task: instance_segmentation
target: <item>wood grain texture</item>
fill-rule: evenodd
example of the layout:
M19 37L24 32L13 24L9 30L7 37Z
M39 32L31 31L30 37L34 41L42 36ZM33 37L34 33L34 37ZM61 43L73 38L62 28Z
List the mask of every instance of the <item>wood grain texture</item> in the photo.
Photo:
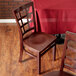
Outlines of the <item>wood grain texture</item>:
M19 44L20 46L19 38L19 34L17 28L18 30L17 26L13 26L13 25L17 25L15 24L0 24L0 76L42 76L43 74L48 72L50 71L50 72L52 71L59 70L61 62L61 58L63 49L63 45L57 45L56 48L57 46L57 50L56 57L57 55L56 60L57 61L53 61L52 58L52 51L49 51L44 55L43 56L41 59L42 62L41 63L42 66L40 67L42 67L41 70L41 71L44 73L40 75L37 74L37 63L36 59L31 57L24 52L23 55L23 62L21 63L18 62L19 56L19 51L20 53L19 48L20 50ZM8 25L12 25L10 26ZM69 55L71 55L70 53ZM68 71L67 69L66 71Z

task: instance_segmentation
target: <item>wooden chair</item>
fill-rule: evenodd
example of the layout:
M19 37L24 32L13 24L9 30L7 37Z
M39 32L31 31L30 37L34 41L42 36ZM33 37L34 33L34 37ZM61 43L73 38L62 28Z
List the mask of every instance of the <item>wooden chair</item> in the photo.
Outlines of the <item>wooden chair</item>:
M72 48L69 41L71 40L75 42L76 44L76 34L68 31L67 30L66 34L64 46L63 54L62 58L60 71L56 71L50 72L42 76L76 76L76 75L73 75L73 74L69 72L65 72L64 69L64 68L69 70L73 72L74 73L76 73L76 58L75 57L73 58L67 55L68 50L70 53L71 51L76 53L76 46L75 49L72 45ZM69 62L66 62L67 59ZM71 65L70 63L71 61ZM74 43L74 45L75 45L75 44Z
M30 2L20 7L15 10L14 9L14 13L16 20L19 30L20 38L20 53L19 62L23 61L22 60L23 50L28 54L32 56L37 58L38 66L38 71L40 75L41 72L41 56L45 54L49 49L53 47L54 51L53 49L53 58L55 61L56 51L56 37L52 35L43 33L44 32L37 32L36 29L36 25L35 18L34 9L33 2ZM26 51L26 48L30 50L31 51ZM33 54L34 53L36 54Z

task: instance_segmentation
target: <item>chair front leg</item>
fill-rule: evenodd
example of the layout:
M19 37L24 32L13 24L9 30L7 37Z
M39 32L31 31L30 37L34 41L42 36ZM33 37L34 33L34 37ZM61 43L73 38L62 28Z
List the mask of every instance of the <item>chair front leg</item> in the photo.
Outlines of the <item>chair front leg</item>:
M53 45L53 59L55 62L56 58L56 42L54 47Z
M20 53L19 62L22 62L23 50L23 46L20 46Z
M39 51L37 55L37 56L38 68L38 74L41 74L41 57Z

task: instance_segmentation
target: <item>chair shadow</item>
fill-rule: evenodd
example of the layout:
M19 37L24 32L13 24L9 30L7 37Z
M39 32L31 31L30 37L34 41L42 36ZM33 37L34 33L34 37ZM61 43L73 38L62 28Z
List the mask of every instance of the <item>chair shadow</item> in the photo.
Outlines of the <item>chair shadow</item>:
M55 66L55 68L46 70L41 72L41 76L42 75L46 73L49 72L54 69L56 68ZM23 63L30 60L35 59L32 57L30 57L21 61ZM62 58L61 57L57 58L56 58L55 62L56 61L60 59Z
M58 60L62 58L63 57L60 57L58 58L55 59Z
M48 72L53 71L56 69L59 69L60 67L61 66L56 66L58 67L55 67L51 69L49 69L45 71L41 72L41 74L44 74Z
M59 57L55 59L55 61L59 60L63 57ZM52 58L50 61L54 61Z
M20 62L25 62L35 58L31 57L30 57L28 58L23 60Z
M53 70L57 68L59 68L59 66L56 67L52 69L49 69L45 71L41 72L41 74L44 74L51 71L52 70ZM62 59L61 58L60 56L58 59L57 57L55 61Z
M49 69L40 73L43 74L47 72L50 72L51 69Z

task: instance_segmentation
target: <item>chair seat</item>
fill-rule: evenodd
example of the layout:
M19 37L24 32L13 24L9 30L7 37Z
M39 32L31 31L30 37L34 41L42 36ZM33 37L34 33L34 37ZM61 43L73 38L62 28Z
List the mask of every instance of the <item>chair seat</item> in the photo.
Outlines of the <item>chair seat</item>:
M56 40L56 37L52 35L43 33L41 32L37 32L35 33L34 33L26 39L23 41L23 45L27 48L29 48L29 50L39 51L40 52L44 49L46 49L44 48L51 44Z
M42 76L76 76L71 74L70 73L62 71L53 71L55 72L50 72Z

